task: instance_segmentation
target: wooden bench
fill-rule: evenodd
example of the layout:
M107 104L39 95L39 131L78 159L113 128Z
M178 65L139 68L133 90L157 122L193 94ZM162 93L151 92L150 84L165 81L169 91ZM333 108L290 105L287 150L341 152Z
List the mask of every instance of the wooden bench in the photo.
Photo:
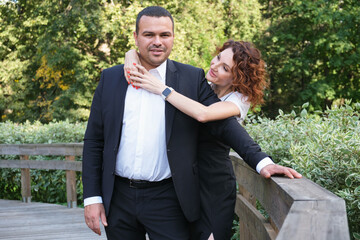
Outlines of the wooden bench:
M256 240L269 239L286 240L290 239L307 240L345 240L350 239L346 212L345 201L306 178L298 179L290 179L283 177L274 177L265 180L252 169L235 153L230 154L236 175L239 189L235 211L239 218L240 240ZM24 202L31 202L31 182L29 169L41 169L66 170L67 197L68 207L76 207L76 178L75 171L82 171L80 160L76 162L74 157L82 155L82 144L32 144L10 145L0 144L0 155L20 155L20 160L0 160L0 168L21 168L21 180L22 198ZM29 155L53 155L65 156L65 161L53 160L29 160ZM256 208L256 199L270 217L265 218Z

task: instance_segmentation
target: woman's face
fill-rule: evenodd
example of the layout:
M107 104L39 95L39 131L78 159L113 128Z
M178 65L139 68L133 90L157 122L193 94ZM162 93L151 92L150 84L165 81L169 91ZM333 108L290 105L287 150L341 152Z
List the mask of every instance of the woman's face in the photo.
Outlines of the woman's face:
M233 53L231 48L227 48L221 52L215 57L212 59L209 71L206 75L207 80L218 86L222 87L226 87L230 85L231 85L233 78L231 70L234 64L233 57Z

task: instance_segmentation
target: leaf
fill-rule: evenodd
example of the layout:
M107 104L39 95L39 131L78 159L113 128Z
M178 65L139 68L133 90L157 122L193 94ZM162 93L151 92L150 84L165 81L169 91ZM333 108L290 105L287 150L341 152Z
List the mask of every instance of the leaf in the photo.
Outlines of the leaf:
M309 106L309 102L307 102L303 104L302 107L303 109L308 107Z
M307 110L305 109L303 109L300 114L301 117L304 118L307 116Z
M356 189L355 187L354 193L356 194L360 194L360 187L359 185Z
M360 240L360 234L356 232L354 232L353 235L355 239Z
M345 183L347 187L351 187L352 183L352 180L349 175L345 180Z
M292 110L290 114L292 117L296 117L296 114L294 110Z

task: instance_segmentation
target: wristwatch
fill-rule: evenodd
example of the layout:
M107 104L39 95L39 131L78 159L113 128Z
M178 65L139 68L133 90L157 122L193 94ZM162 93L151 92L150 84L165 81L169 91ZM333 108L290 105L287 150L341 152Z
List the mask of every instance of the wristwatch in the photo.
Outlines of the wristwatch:
M162 93L161 95L164 100L166 100L169 95L170 95L173 90L173 88L169 87L167 87Z

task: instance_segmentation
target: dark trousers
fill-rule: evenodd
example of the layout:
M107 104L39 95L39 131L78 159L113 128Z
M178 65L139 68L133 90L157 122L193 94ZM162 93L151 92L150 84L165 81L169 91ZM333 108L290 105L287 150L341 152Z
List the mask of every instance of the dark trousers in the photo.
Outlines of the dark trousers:
M113 195L111 200L109 216L107 217L108 227L105 228L108 240L144 240L147 232L151 240L189 240L189 224L185 218L178 201L172 181L160 186L145 188L132 188L126 183L116 178Z

